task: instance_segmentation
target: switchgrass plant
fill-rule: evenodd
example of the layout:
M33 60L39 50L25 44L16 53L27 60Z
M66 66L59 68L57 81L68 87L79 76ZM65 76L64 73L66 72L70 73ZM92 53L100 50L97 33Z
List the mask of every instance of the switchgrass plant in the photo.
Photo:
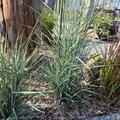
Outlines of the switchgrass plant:
M57 20L56 18L56 24L55 31L53 34L54 45L52 48L48 48L53 52L53 58L50 62L49 66L43 66L44 75L44 79L52 86L53 90L53 95L58 105L62 102L68 103L70 106L75 107L76 103L82 101L83 89L81 89L80 82L76 77L78 73L82 71L84 65L80 62L86 60L88 51L86 51L87 41L86 43L83 39L86 33L87 29L88 28L91 16L90 17L88 21L86 23L86 18L85 16L84 9L81 9L85 6L82 6L76 10L71 10L72 0L68 5L67 2L69 1L62 0L58 0L56 3L56 9L55 13L58 18ZM79 4L77 0L75 4ZM65 16L67 12L67 19ZM72 15L72 20L71 18Z
M32 69L36 62L34 61L36 61L35 57L36 53L35 51L28 56L27 53L27 49L24 48L23 45L16 43L11 55L7 54L4 50L1 54L0 52L0 119L6 119L10 116L12 115L12 118L10 119L14 119L18 120L19 119L19 115L22 110L22 107L20 111L19 109L21 105L23 105L22 106L26 104L33 96L33 94L29 85L29 83L27 84L25 84L26 81L31 79L32 70ZM30 71L31 71L31 72L27 72Z
M100 87L101 100L110 104L115 104L119 103L120 96L119 92L120 94L120 70L119 66L120 64L119 60L120 58L119 51L120 47L120 43L112 43L114 44L110 46L112 47L107 48L109 49L109 54L106 54L104 57L103 63L103 67L101 68L100 75L99 79Z

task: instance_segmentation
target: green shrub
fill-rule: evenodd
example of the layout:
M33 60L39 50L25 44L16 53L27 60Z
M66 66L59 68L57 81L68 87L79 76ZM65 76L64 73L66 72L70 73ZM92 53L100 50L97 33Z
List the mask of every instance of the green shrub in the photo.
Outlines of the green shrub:
M48 10L43 10L40 20L41 24L41 30L43 33L43 40L49 44L52 44L52 35L53 31L52 31L54 27L54 22L55 18L54 17L54 13L52 11Z
M93 15L92 22L92 23L94 27L101 37L105 37L108 36L109 30L111 26L112 22L112 16L108 13L101 11L99 12L97 12L97 13Z

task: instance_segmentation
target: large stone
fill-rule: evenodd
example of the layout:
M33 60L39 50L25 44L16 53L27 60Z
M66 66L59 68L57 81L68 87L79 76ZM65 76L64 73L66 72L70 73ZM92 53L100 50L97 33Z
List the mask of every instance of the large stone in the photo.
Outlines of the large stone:
M96 32L97 31L93 29L89 29L87 32L87 33L84 39L87 40L92 40L99 39L99 37Z

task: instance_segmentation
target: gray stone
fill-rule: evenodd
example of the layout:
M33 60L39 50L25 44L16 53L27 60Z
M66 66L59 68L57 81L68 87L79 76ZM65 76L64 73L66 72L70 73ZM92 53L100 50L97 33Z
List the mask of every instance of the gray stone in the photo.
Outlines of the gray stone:
M90 117L84 120L120 120L120 113L112 113L108 115L103 115L94 117Z

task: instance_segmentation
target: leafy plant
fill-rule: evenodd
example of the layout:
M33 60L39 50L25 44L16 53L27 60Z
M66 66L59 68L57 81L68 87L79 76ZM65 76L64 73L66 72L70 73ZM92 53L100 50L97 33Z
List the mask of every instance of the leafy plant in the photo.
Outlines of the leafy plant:
M43 40L49 44L52 44L52 36L51 36L53 32L53 30L52 32L55 23L54 22L55 18L54 17L54 13L51 11L46 9L44 10L43 11L41 15L40 21L41 25L41 30L43 33Z
M108 36L110 27L111 27L112 21L112 16L110 14L103 11L100 11L95 14L93 16L92 20L91 20L94 27L100 36L100 37L104 37Z

